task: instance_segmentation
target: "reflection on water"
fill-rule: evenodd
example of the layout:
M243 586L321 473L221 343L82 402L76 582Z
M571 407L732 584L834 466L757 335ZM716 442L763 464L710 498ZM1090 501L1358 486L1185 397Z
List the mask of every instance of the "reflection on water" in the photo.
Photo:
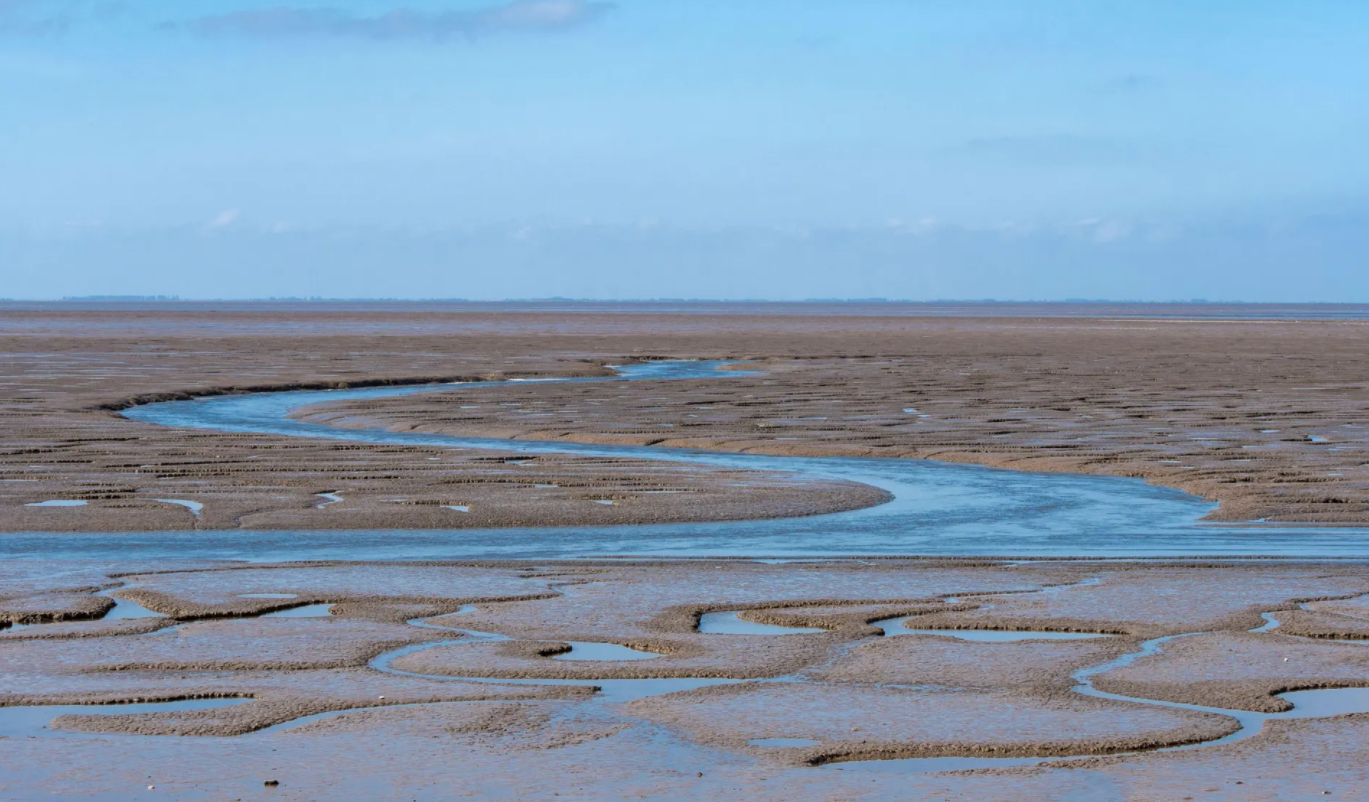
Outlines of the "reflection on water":
M705 613L701 616L697 631L706 634L754 635L774 635L805 634L822 632L825 630L814 628L801 628L767 624L745 620L739 617L739 611Z
M169 426L377 443L497 449L531 455L557 453L689 462L722 468L785 471L860 482L890 491L895 500L874 508L798 519L562 528L462 529L458 538L447 531L329 531L64 534L60 539L33 533L0 536L0 554L221 558L278 561L301 559L386 560L390 559L545 558L616 554L668 556L789 556L879 554L1094 556L1276 555L1369 557L1369 529L1209 526L1196 522L1216 506L1178 491L1124 478L1030 473L907 459L783 457L659 448L456 437L433 434L341 429L287 418L291 409L322 402L386 397L435 391L423 386L228 396L145 405L123 412L128 418ZM740 375L735 371L717 371L718 362L655 362L620 368L626 380L714 378Z
M1047 631L1026 631L978 629L905 629L905 622L918 616L905 616L873 621L870 626L883 630L885 636L894 636L920 634L949 637L972 642L1010 642L1032 640L1079 640L1112 637L1111 634Z
M663 656L658 653L648 652L612 643L567 641L571 648L569 652L553 655L551 659L570 661L636 661L653 659Z
M153 703L64 705L0 707L0 736L13 737L89 737L89 733L50 726L57 717L68 715L108 715L112 716L143 713L155 713L212 709L238 705L253 701L250 699L229 698L225 699L203 699ZM110 737L102 732L100 737Z
M331 615L332 604L314 604L280 610L262 615L262 618L274 617L279 618L326 617Z
M96 595L109 597L115 602L115 606L104 615L100 620L115 620L145 618L166 618L165 614L155 612L134 601L114 596L110 590L102 592Z

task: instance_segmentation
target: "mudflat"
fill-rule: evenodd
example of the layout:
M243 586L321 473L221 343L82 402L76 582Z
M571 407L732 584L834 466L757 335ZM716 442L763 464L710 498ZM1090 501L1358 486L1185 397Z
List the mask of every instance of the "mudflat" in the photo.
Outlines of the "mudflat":
M895 306L729 307L481 307L477 305L252 304L147 306L10 304L0 310L0 410L7 434L0 460L0 528L11 531L114 531L203 528L419 529L740 519L811 514L878 504L885 495L855 483L671 465L643 460L509 454L168 429L125 419L119 411L147 401L256 390L492 379L608 376L608 366L647 358L746 360L760 375L683 382L525 383L315 407L297 414L332 426L800 455L867 455L932 459L1022 469L1138 477L1221 502L1211 520L1336 523L1369 521L1369 471L1364 458L1369 432L1369 323L1354 319L1135 318L1136 308L1097 307L1092 317L933 317Z
M1081 318L1043 307L1039 316L934 317L901 307L485 307L465 305L11 305L0 308L1 527L25 545L0 564L0 795L21 800L76 795L139 797L328 799L534 798L1123 800L1360 798L1369 792L1369 573L1353 560L753 559L262 562L171 556L143 559L60 549L65 533L214 529L424 529L440 541L470 527L561 526L782 518L880 505L889 495L861 482L641 458L338 440L152 425L122 413L156 401L278 390L466 381L454 391L323 403L292 413L324 427L805 456L881 456L1138 477L1220 502L1212 519L1355 524L1366 517L1366 324L1356 319L1220 319L1102 307ZM731 375L611 382L615 367L669 359L739 362ZM584 382L469 382L576 378Z
M1369 788L1365 749L1368 657L1363 600L1369 577L1360 563L834 560L773 564L736 560L431 563L107 563L16 559L6 562L0 615L30 625L0 632L0 738L9 757L0 768L0 787L13 799L74 792L131 796L147 785L182 798L231 798L275 780L284 799L336 798L363 789L368 798L445 798L454 796L710 798L724 790L751 798L934 798L951 793L977 799L1177 799L1214 786L1232 799L1356 798ZM716 633L700 622L717 611L732 613L752 631ZM1319 630L1284 631L1281 619L1297 612L1321 615Z

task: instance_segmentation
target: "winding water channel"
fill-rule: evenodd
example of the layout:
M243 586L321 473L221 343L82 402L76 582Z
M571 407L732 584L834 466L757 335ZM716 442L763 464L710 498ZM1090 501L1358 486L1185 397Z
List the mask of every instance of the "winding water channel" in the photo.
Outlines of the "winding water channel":
M1180 492L1125 479L1018 472L899 459L786 457L639 447L606 446L339 429L289 418L290 411L309 404L462 388L431 386L228 396L147 405L126 411L128 418L167 426L380 443L640 458L838 478L866 483L890 491L893 501L870 509L796 519L718 523L481 530L410 532L221 532L63 535L59 540L41 534L0 536L0 556L242 559L266 562L305 559L563 558L602 555L793 557L894 554L1140 557L1205 555L1369 558L1369 530L1209 526L1197 522L1212 506ZM1169 749L1200 748L1253 737L1268 720L1369 712L1369 688L1301 690L1280 695L1295 706L1285 713L1267 714L1120 696L1095 689L1092 678L1158 652L1171 640L1205 633L1188 633L1147 640L1134 652L1076 673L1074 692L1103 699L1225 715L1238 723L1231 735ZM617 703L664 693L743 680L694 678L619 680L508 679L417 674L394 667L395 661L416 651L508 639L500 634L460 629L417 618L410 625L451 631L453 639L405 646L375 658L369 665L380 672L438 680L511 684L594 686L598 703ZM834 768L926 772L1059 761L1063 758L982 758L948 757L842 763ZM0 709L0 734L57 734L45 725L58 715L95 710L70 705ZM885 636L924 634L994 641L1039 638L1107 637L1100 633L983 633L905 629L906 617L871 622ZM719 378L717 362L648 363L621 368L624 380ZM706 615L699 631L723 637L734 634L793 636L816 631L756 624L728 611ZM577 643L552 659L619 660L655 657L616 644ZM243 698L117 706L120 712L197 709L245 703ZM800 737L756 740L764 748L806 748L815 744ZM151 613L115 596L117 605L108 618ZM339 711L290 721L262 731L268 733L352 711ZM327 614L326 608L300 606L296 615ZM1263 633L1280 638L1272 612ZM750 682L803 682L798 675Z
M277 561L304 559L392 560L397 559L568 558L601 555L706 556L970 555L1137 557L1174 556L1264 556L1369 558L1369 528L1206 525L1197 521L1215 506L1181 492L1123 478L1022 472L909 459L791 457L650 447L612 446L344 429L289 418L291 410L322 402L377 398L502 384L500 382L234 395L150 404L125 411L130 419L174 427L391 444L635 458L731 468L787 472L861 482L890 491L894 500L876 507L834 514L775 520L639 525L480 529L417 531L222 531L64 534L59 540L42 533L0 535L0 557L39 553L54 557L193 558ZM725 379L738 371L717 371L723 362L651 362L619 368L622 380Z

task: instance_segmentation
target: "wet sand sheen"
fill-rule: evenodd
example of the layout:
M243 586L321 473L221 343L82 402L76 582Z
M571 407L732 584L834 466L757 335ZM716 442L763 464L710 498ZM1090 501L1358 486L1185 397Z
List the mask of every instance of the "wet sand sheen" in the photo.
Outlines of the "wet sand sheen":
M1194 526L1196 519L1211 508L1194 499L1129 480L1064 474L1033 474L897 459L782 457L710 451L517 440L513 441L329 426L291 418L300 407L315 403L421 395L434 388L404 387L318 393L286 393L218 397L196 402L175 401L135 407L123 413L133 419L173 426L377 443L516 450L532 453L615 457L789 473L815 480L841 480L871 487L895 499L891 504L833 515L846 542L832 539L833 524L811 528L797 521L739 522L717 527L716 537L727 551L693 548L692 553L774 553L777 535L783 530L786 547L809 553L985 553L987 538L994 538L994 549L1063 555L1162 555L1182 553L1221 553L1237 547L1243 555L1252 549L1248 531ZM738 377L739 371L717 372L718 362L660 362L622 367L626 380ZM1268 553L1310 554L1308 539L1288 530L1260 530L1259 548ZM662 526L645 538L633 539L620 528L602 533L623 550L661 553ZM1369 554L1358 530L1343 529L1319 535L1357 553ZM548 539L528 530L518 530L524 554L536 553ZM604 550L594 530L578 530L588 554ZM691 536L702 528L699 524L670 524L665 529ZM1150 531L1152 547L1139 546L1132 532L1141 527ZM443 506L469 514L472 507L463 504ZM619 508L612 500L599 498L592 503ZM1042 496L1056 497L1052 504L1042 504ZM1089 531L1087 542L1078 538L1081 531Z
M1268 720L1319 718L1369 710L1369 688L1339 688L1284 692L1277 695L1294 706L1282 713L1264 713L1166 701L1099 691L1093 684L1093 678L1162 652L1165 644L1207 633L1197 632L1154 637L1117 657L1075 672L1073 692L1100 699L1213 714L1234 719L1237 727L1221 737L1123 754L1190 750L1245 740L1259 734ZM436 624L427 617L409 620L412 627L450 632L458 638L411 644L385 652L369 663L376 672L448 682L517 686L575 686L596 688L594 700L613 705L719 685L811 682L800 674L745 680L723 677L681 677L630 679L590 678L581 679L515 678L423 673L395 668L396 660L429 650L483 643L514 642L509 637L498 633ZM942 757L881 759L849 753L827 758L815 739L757 738L747 742L758 748L812 750L811 762L845 770L871 766L870 770L920 773L995 767L1007 767L1072 760L1070 756L986 758L947 756ZM822 633L826 630L756 624L725 612L701 615L698 630L713 629L709 636L723 638L762 635L783 639L786 635ZM22 728L27 735L42 734L36 720L51 721L63 714L101 713L86 705L20 706L0 715L0 727ZM611 661L653 659L661 656L605 642L563 641L570 651L548 655L552 659L572 658L579 649L582 660ZM245 703L244 698L156 703L152 707L107 705L111 713L191 711ZM1006 598L1018 600L1025 596L1059 597L1072 589L1078 594L1101 586L1097 577L1087 577L1071 583L1049 585L1028 591L1008 589ZM365 709L353 708L311 715L271 726L263 732L276 732ZM602 582L562 584L564 598L586 598L585 590ZM889 638L895 625L910 616L876 619L871 624ZM998 632L1015 636L1088 635L1036 631ZM905 634L949 635L976 633L972 630L929 630ZM477 613L477 605L466 605L437 619ZM310 614L327 614L329 604L292 608ZM945 594L942 603L962 604L967 594ZM974 594L985 601L975 609L993 610L992 594ZM140 606L128 608L126 617L153 614ZM239 596L277 598L291 594L240 594ZM705 624L706 615L715 615L713 627ZM1076 758L1100 753L1085 749Z

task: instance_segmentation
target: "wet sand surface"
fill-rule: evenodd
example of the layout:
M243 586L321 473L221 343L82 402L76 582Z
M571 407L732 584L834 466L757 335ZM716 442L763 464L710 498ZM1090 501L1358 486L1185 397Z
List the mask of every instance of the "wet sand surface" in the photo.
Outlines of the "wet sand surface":
M169 561L158 565L15 559L5 562L3 615L22 614L31 626L0 633L0 786L6 798L153 798L146 788L190 799L255 798L269 779L282 799L320 799L360 793L374 799L515 798L743 798L1180 800L1187 796L1231 799L1358 798L1368 790L1369 653L1363 633L1369 574L1361 563L846 560L779 564L745 561L232 564ZM1319 637L1251 630L1306 606L1334 623ZM1090 632L1107 638L966 642L951 636L964 630ZM700 632L701 617L721 610L747 621L802 630L750 635ZM77 599L131 599L146 616L110 620ZM870 624L898 616L920 632L894 636ZM267 614L327 604L323 614L292 618ZM557 658L596 643L612 646L578 661ZM620 660L626 649L658 657Z
M1364 460L1369 444L1365 367L1347 353L1339 360L1334 350L1366 346L1361 323L1335 332L1285 324L1076 323L1066 326L1024 321L1004 324L958 322L873 343L875 353L762 357L753 364L761 373L724 383L694 383L677 391L659 384L526 386L515 391L478 390L341 404L299 413L303 419L335 425L473 436L723 450L780 455L927 458L1025 470L1089 473L1140 478L1222 502L1208 521L1369 522L1369 477ZM1310 354L1325 344L1333 353Z
M935 498L898 501L860 481L631 457L345 441L169 428L123 416L133 405L223 393L423 382L586 378L597 382L520 382L320 406L298 414L328 427L801 456L884 456L1135 477L1221 502L1209 519L1355 524L1367 521L1364 320L1134 318L1135 309L1098 309L1095 317L925 317L904 310L661 309L425 306L72 307L7 304L0 312L1 528L8 532L0 578L0 798L182 799L678 799L1271 800L1369 797L1369 576L1362 561L1232 560L743 559L415 561L422 549L516 526L562 526L567 536L629 524L693 521L719 529L710 546L767 519L870 508L869 530ZM741 361L761 374L617 383L608 367L667 359ZM399 543L386 562L323 559L354 547L358 533L377 551ZM805 536L851 518L803 518ZM769 535L776 547L802 528L793 522ZM1010 553L1016 541L989 540L983 553Z
M0 465L0 528L12 531L101 531L211 529L423 529L735 519L853 509L881 501L870 489L685 468L651 461L545 455L529 461L498 452L314 442L259 435L169 431L118 416L129 403L230 390L364 385L370 382L610 376L605 365L652 357L751 360L765 374L680 383L519 384L356 403L309 416L332 424L473 435L806 455L876 455L1136 477L1222 502L1211 520L1346 523L1369 521L1369 474L1364 461L1368 324L1360 320L952 318L836 313L828 306L809 314L694 312L487 310L469 306L261 305L154 307L8 305L0 318L0 407L7 433ZM50 502L86 502L80 506L31 506Z

